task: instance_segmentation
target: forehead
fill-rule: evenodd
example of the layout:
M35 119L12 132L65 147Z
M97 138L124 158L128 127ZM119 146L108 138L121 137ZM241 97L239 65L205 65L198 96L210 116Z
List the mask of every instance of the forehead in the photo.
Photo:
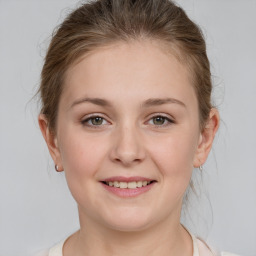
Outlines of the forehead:
M108 97L112 97L114 92L116 98L120 93L126 92L127 96L137 94L142 90L144 98L152 97L152 94L157 94L158 98L166 96L166 92L174 93L181 98L183 98L190 94L195 94L191 81L189 72L186 66L181 63L176 57L171 48L168 48L163 42L149 41L144 41L120 42L96 49L83 57L67 71L64 87L64 96L73 99L79 94L94 94L87 96Z

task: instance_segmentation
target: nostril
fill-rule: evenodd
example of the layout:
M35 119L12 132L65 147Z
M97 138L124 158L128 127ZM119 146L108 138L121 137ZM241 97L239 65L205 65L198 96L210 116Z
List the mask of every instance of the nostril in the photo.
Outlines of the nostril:
M143 160L137 157L133 155L135 154L121 154L123 155L119 154L121 155L117 156L113 159L116 163L120 163L126 166L129 166L134 164L139 163Z
M137 163L137 164L141 162L145 157L146 153L145 152L144 146L139 137L135 134L133 134L126 129L126 130L122 132L119 134L114 134L117 135L113 139L113 146L110 152L110 154L111 160L116 162L117 163L121 163L124 165L129 165Z

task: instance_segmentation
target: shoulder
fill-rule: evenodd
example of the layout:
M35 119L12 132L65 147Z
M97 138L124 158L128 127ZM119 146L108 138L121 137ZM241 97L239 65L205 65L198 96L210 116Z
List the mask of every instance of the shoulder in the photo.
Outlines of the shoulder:
M59 243L55 245L55 246L48 250L42 251L34 255L35 256L61 256L63 255L62 252L63 245L65 241L64 239L63 241L62 241Z
M214 252L213 251L204 241L198 238L196 238L196 242L198 247L198 255L208 256L212 256Z
M207 245L204 241L198 238L196 240L197 242L199 254L201 256L214 256L212 255L217 256L217 255L224 256L239 256L239 255L227 252L222 252L218 253Z

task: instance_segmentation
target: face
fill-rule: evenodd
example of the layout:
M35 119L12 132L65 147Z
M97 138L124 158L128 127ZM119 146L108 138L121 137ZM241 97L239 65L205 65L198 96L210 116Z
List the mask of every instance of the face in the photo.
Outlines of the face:
M49 146L54 161L65 170L68 185L73 196L78 204L81 221L93 222L115 230L142 230L162 222L179 222L182 199L190 180L193 167L198 164L202 155L201 149L205 139L199 128L198 102L186 67L182 64L162 46L153 42L134 42L132 43L121 43L99 49L84 58L67 72L64 88L59 105L56 135L53 140L54 146Z

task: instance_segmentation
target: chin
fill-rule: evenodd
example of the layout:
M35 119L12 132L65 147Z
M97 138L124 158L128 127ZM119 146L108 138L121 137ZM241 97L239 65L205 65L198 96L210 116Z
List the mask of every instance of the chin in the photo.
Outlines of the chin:
M132 212L126 211L126 212L122 214L120 213L116 215L116 214L109 216L110 218L105 219L105 222L107 226L113 230L127 232L135 232L142 231L148 228L154 223L153 218L149 216L149 214L133 211Z
M138 222L128 221L125 223L111 223L109 227L110 228L113 230L117 231L126 232L136 232L143 231L150 227L150 225L149 223L145 223L145 220L142 224L142 222Z

